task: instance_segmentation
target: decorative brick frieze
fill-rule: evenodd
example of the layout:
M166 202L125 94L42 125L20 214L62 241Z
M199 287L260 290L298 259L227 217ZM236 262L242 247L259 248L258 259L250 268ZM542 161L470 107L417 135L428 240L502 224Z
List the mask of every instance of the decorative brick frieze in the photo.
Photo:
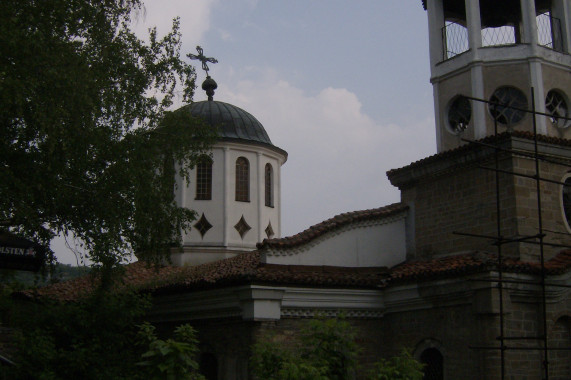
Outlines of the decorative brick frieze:
M384 314L383 310L342 309L319 309L283 308L281 311L281 318L312 318L316 317L335 318L342 316L349 318L361 319L375 319L382 318Z

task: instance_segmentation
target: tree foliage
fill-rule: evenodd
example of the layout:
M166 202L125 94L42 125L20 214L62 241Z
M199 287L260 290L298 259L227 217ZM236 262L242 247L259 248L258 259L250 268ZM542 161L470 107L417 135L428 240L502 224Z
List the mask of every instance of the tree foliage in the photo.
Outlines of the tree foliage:
M16 366L0 368L0 378L23 379L118 379L133 380L170 379L205 380L198 372L198 364L195 359L198 355L198 343L195 330L189 325L182 325L176 328L171 339L161 340L156 336L154 327L147 322L140 324L151 305L150 297L132 292L97 292L73 304L47 301L12 305L10 309L11 324L19 333L12 358ZM3 296L0 301L8 301Z
M326 374L328 379L333 380L341 380L353 378L357 365L357 359L360 349L355 340L355 331L346 319L342 316L341 318L321 319L319 318L311 320L307 329L303 331L301 338L305 357L311 362L317 364L317 366L327 368Z
M198 355L198 341L196 337L196 332L190 325L186 324L177 327L174 332L174 338L163 340L159 339L156 335L154 326L148 323L144 323L140 328L139 335L147 349L142 355L142 361L136 363L144 369L142 376L145 379L160 380L164 379L171 380L204 380L205 378L199 372L199 365L195 359Z
M336 319L325 319L319 318L310 321L307 328L303 330L299 338L293 342L283 342L278 335L264 337L252 347L252 355L250 359L250 368L255 379L274 380L347 380L354 379L357 371L357 357L361 348L355 343L355 333L352 327L344 318ZM374 380L421 380L423 376L423 365L414 359L407 350L403 350L401 354L389 359L383 359L375 364L374 369L369 372L367 379Z
M372 380L422 380L424 375L423 370L423 364L414 359L408 350L403 349L402 352L398 355L389 359L383 359L375 364L375 369L371 371L369 379Z
M267 337L253 346L252 356L250 361L252 373L256 379L285 380L301 379L330 380L339 380L352 379L355 373L359 348L355 342L354 330L344 318L334 319L318 318L310 321L308 325L301 333L299 339L293 342L289 347L272 337Z
M250 361L250 369L255 379L260 380L329 380L326 376L327 368L319 365L319 363L313 363L309 360L301 355L299 351L286 349L278 342L274 341L270 338L266 337L266 339L255 344L252 349L252 355Z
M138 336L137 326L150 306L150 298L133 293L96 293L75 303L64 303L52 302L15 304L11 308L10 325L20 332L13 360L18 366L4 368L6 378L21 379L134 379L137 372L137 366L142 350L137 348Z
M131 29L132 17L143 14L141 0L3 0L0 4L0 140L0 227L46 244L57 234L69 234L81 241L93 262L112 267L132 251L154 257L156 253L166 253L171 245L179 241L180 231L189 227L195 215L189 210L177 207L173 198L174 162L183 174L207 151L214 137L209 128L183 114L166 112L180 93L186 103L192 99L196 72L180 56L181 39L178 20L173 20L172 30L161 38L152 29L146 42L138 38Z

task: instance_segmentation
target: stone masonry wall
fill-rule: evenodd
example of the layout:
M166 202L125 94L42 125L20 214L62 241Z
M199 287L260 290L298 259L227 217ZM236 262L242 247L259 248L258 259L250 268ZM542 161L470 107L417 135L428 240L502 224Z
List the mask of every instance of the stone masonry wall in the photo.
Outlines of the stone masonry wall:
M540 181L542 219L542 226L546 236L543 242L567 245L571 244L570 236L564 221L564 213L562 207L562 185L552 182ZM532 235L538 232L539 221L538 214L537 185L534 179L522 177L514 177L515 196L518 231L519 235ZM539 161L539 167L540 177L552 181L561 181L565 174L569 171L569 167L549 162ZM535 163L533 159L522 157L515 157L513 167L516 172L528 175L535 175ZM540 253L538 245L520 243L520 255L523 260L538 261ZM546 259L551 258L563 248L546 246L544 254Z
M478 250L496 252L497 248L487 239L457 235L453 232L462 232L497 237L495 172L475 166L463 166L449 172L420 180L413 187L402 189L402 201L410 205L414 210L414 250L408 252L408 257L426 258L441 254L447 254ZM538 234L538 208L536 183L534 179L500 173L500 202L501 234L506 237ZM561 185L549 182L541 182L541 200L543 229L546 234L545 242L559 244L571 244L570 236L563 220L561 196ZM514 171L528 175L535 175L535 164L532 159L504 154L499 163L500 169L510 172ZM527 243L510 243L502 246L503 254L537 262L539 258L539 245ZM540 161L540 177L560 182L569 168L561 165ZM561 247L545 246L545 259L551 258L560 251ZM487 167L494 167L494 160L489 160L480 165Z
M356 342L362 349L359 355L360 368L356 379L364 379L367 371L381 358L388 358L397 354L404 348L409 348L418 357L427 348L436 348L443 356L444 379L487 380L501 380L500 350L489 347L499 347L500 322L498 289L487 283L474 282L466 279L444 286L437 281L416 284L418 297L407 302L398 301L398 309L388 303L384 317L373 319L346 318L356 330ZM190 322L199 331L200 351L216 358L217 379L232 380L249 380L248 367L252 344L270 336L284 347L292 347L302 330L307 326L309 318L284 318L273 321L246 321L237 317ZM543 335L542 312L538 287L508 283L504 296L504 337L538 337ZM542 341L531 339L508 339L505 344L512 349L505 350L505 380L542 380L544 371ZM563 288L548 290L547 316L548 342L550 347L568 347L571 342L571 290ZM571 378L571 351L558 350L549 353L551 379L558 380ZM175 324L161 326L164 333L184 321ZM534 348L522 351L521 347Z
M472 294L466 294L465 300L456 300L454 305L446 305L447 300L426 299L430 307L412 307L407 311L389 312L380 320L382 356L394 355L402 346L412 348L417 358L424 349L433 347L439 350L444 358L444 379L487 380L501 380L501 350L488 348L501 346L497 338L501 335L499 307L499 291L495 288L484 288ZM540 380L544 378L542 340L532 339L518 339L524 337L541 337L543 333L542 304L538 287L522 294L520 286L510 285L511 290L504 291L504 321L503 336L509 338L519 338L505 340L505 345L511 349L505 350L505 380ZM571 292L558 290L559 295L548 299L547 312L548 347L570 347L571 311ZM550 352L550 373L557 379L571 379L570 359L571 351L558 350Z
M411 205L414 211L414 223L415 251L407 253L409 257L426 258L441 254L447 254L478 250L489 251L494 249L486 239L457 235L453 232L459 232L493 236L497 235L496 222L496 196L495 173L475 166L458 167L453 171L420 180L411 188L401 189L402 202ZM502 219L502 234L510 236L516 233L516 220L513 181L505 175L500 180L500 199L502 203L501 215ZM500 161L500 168L508 171L511 167L511 161L505 158ZM483 166L493 166L493 161L483 162ZM515 251L511 246L508 252L514 255Z

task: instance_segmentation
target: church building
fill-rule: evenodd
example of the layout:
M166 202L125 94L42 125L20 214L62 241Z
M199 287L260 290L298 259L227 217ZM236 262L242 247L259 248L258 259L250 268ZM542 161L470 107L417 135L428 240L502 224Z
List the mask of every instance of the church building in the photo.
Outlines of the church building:
M388 180L401 191L401 202L373 209L348 212L328 219L293 236L281 237L280 171L288 153L273 144L262 125L253 115L233 105L214 100L215 83L209 76L202 87L209 93L209 100L194 103L182 109L216 127L220 136L210 158L193 169L189 183L179 177L176 198L179 204L199 212L191 232L183 237L183 249L172 253L172 264L155 271L138 262L127 266L127 280L154 295L154 306L148 318L164 330L187 322L198 328L203 362L209 379L247 380L250 346L271 330L287 342L311 317L344 315L356 330L363 368L406 347L425 365L425 379L524 380L571 379L571 2L567 0L422 0L429 22L428 36L435 115L437 154L388 172ZM53 286L61 299L73 299L81 294L81 281Z

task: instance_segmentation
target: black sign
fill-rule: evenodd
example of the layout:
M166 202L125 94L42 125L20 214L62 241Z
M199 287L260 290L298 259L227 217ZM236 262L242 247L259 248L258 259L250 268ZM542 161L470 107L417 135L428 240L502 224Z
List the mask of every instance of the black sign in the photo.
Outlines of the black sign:
M34 242L7 232L0 232L0 269L11 269L29 271L37 271L43 266L46 259L46 248Z

